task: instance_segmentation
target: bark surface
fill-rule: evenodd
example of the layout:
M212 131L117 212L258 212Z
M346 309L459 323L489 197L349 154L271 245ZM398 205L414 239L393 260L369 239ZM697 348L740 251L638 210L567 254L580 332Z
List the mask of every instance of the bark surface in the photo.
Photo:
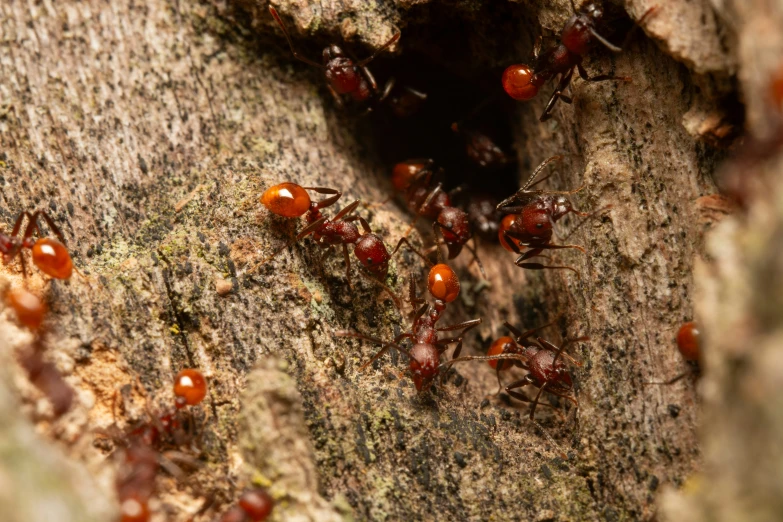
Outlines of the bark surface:
M347 328L386 339L410 325L384 291L354 268L349 288L340 251L325 252L306 239L258 267L258 263L291 240L302 223L274 218L258 202L263 189L282 181L343 189L342 205L359 198L370 205L358 210L391 247L406 230L412 216L394 200L378 207L392 192L385 146L396 137L376 120L335 106L318 71L294 60L262 2L202 3L191 0L12 2L0 4L0 216L6 231L21 210L45 209L63 230L82 277L46 282L36 270L26 283L46 298L46 352L78 393L70 413L55 420L47 401L28 383L13 355L31 341L6 308L0 311L0 466L0 519L41 520L34 510L51 505L61 520L107 520L115 514L111 444L96 444L96 430L112 430L117 396L120 426L170 402L172 376L183 367L201 367L209 377L210 395L196 415L204 429L191 456L201 464L180 478L159 477L155 520L187 520L207 503L194 520L213 520L251 482L267 486L279 502L272 520L622 520L713 516L729 502L737 505L762 472L744 467L741 455L764 448L740 444L757 414L766 420L753 435L771 446L782 430L772 385L779 377L779 260L777 183L759 217L723 219L732 210L716 192L715 175L726 152L715 147L742 130L731 107L745 104L748 132L769 136L776 128L767 90L782 49L781 6L770 2L668 3L646 20L619 55L596 49L585 63L589 71L633 77L630 83L573 81L573 105L559 104L550 122L537 122L548 97L509 106L520 182L549 155L567 154L545 186L555 190L583 189L572 197L578 209L612 208L580 228L573 219L557 227L588 252L556 253L553 258L578 268L581 280L564 271L523 272L498 245L480 245L490 285L485 285L465 254L454 264L463 282L463 298L451 307L444 325L481 316L484 322L468 338L463 353L482 354L493 338L505 334L503 320L530 329L564 314L546 336L555 340L587 334L593 339L570 352L584 364L573 371L580 407L563 420L540 407L537 427L527 419L528 407L497 396L495 374L485 363L465 364L428 394L416 394L400 357L387 356L364 373L357 370L378 347L333 336ZM275 2L301 52L315 59L328 42L339 42L363 57L401 28L404 35L392 54L423 56L455 77L498 87L501 68L528 55L537 34L556 34L570 14L570 2L399 1L392 3L340 2L323 7L309 2ZM685 368L673 341L681 323L694 317L694 287L704 288L695 305L708 339L702 402L693 378L668 387L643 385L675 375ZM386 283L400 293L411 276L423 286L426 267L406 252L394 260ZM702 453L726 489L703 488L687 497L675 492L701 467ZM783 483L772 460L758 502L775 510ZM636 21L654 4L645 0L629 0L624 11ZM18 266L0 267L2 285L23 285ZM29 469L56 465L69 480L31 476ZM738 288L732 274L741 274L764 298ZM430 244L426 226L411 235L417 245ZM764 316L753 328L742 327L753 313ZM632 24L626 18L614 39L622 38ZM705 240L719 220L721 237ZM769 349L750 353L749 341ZM734 457L721 456L730 440Z

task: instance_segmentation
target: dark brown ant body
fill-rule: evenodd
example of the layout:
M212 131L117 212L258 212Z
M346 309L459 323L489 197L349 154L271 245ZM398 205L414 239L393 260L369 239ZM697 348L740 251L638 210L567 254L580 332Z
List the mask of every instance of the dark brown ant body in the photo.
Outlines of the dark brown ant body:
M582 217L591 215L574 209L568 196L579 191L562 192L538 190L529 190L532 186L545 180L549 175L534 183L536 177L544 167L562 156L554 156L541 163L528 180L515 194L498 204L497 208L502 214L506 214L501 223L499 231L499 239L503 247L519 255L515 262L517 266L528 269L567 269L579 274L574 268L567 266L555 266L526 262L530 258L541 255L545 249L576 249L584 253L584 249L577 245L557 245L551 243L554 231L553 227L556 222L571 212ZM522 254L522 247L529 248Z
M391 81L386 87L383 93L379 95L376 81L366 65L399 40L401 34L398 30L389 40L369 57L358 62L349 57L339 46L332 44L322 51L322 64L309 59L296 51L289 34L276 10L269 5L269 11L281 28L288 42L292 53L296 59L323 70L328 83L328 87L338 104L342 105L341 95L348 95L357 102L365 102L378 95L381 101L387 96L392 86Z
M620 77L609 75L589 76L582 64L583 59L594 42L598 42L613 52L618 52L622 49L614 45L597 32L604 19L604 11L598 2L589 2L578 10L571 0L573 14L564 25L559 36L559 42L541 52L541 37L537 40L533 52L533 65L521 64L511 65L504 71L502 79L503 87L508 95L517 100L529 100L537 95L541 87L554 77L560 74L560 79L540 119L542 122L548 120L557 100L561 99L568 104L572 103L572 99L563 93L572 81L575 68L583 80L590 82L598 82L611 80L630 81L629 77ZM639 23L652 13L655 8L651 8L643 15Z
M0 232L0 254L2 254L4 264L9 264L15 257L19 256L23 274L26 278L26 267L22 249L31 250L33 264L50 277L58 279L69 279L73 271L73 266L71 258L64 244L64 240L60 230L45 211L37 211L33 213L22 212L16 220L11 234L7 235ZM48 238L40 238L34 241L32 236L36 232L41 235L37 217L42 217L59 240ZM18 236L25 216L29 220L22 237Z
M429 159L414 159L399 163L395 166L393 174L393 185L403 193L408 206L412 213L433 221L433 229L436 234L440 233L448 250L448 259L454 259L466 246L473 254L483 274L483 268L479 262L475 248L465 245L473 236L468 214L459 208L452 206L450 195L444 191L442 183L437 183L433 188L434 176L433 161Z
M462 125L455 122L451 127L454 132L461 136L464 142L464 149L467 156L474 164L484 169L491 170L499 169L511 163L514 160L502 150L488 134L476 128L466 128Z
M371 231L369 224L363 217L351 215L362 201L357 200L342 209L334 216L330 218L323 216L321 210L335 204L343 194L335 189L301 187L293 183L283 183L267 189L262 196L261 200L265 207L277 215L290 218L304 215L308 225L297 234L294 243L310 235L321 246L341 245L346 264L346 274L349 285L351 284L351 263L347 245L354 245L354 254L364 268L372 275L375 282L382 286L396 299L393 292L381 281L386 277L391 257L382 239ZM311 190L331 196L318 202L312 202L306 190ZM362 228L361 233L354 222L358 220ZM279 251L267 258L264 262L275 256Z
M538 331L552 324L548 324L535 329L522 332L508 323L504 324L514 334L516 338L502 337L493 344L487 356L467 356L451 361L451 363L470 360L484 360L495 363L494 367L498 373L498 382L500 383L499 372L514 365L527 370L528 374L523 378L506 386L505 391L512 397L520 401L532 403L530 419L534 418L535 411L544 390L572 402L577 409L579 404L573 393L573 384L571 376L563 360L564 358L577 367L582 364L563 351L568 345L579 342L590 341L590 337L583 337L567 340L559 347L539 336L533 341L532 336ZM517 390L529 385L539 389L533 401Z
M369 366L392 348L405 355L410 361L409 368L413 382L419 392L427 390L441 371L440 358L450 344L458 343L451 357L457 358L461 350L465 333L482 323L480 318L438 328L437 324L446 308L446 304L456 299L459 293L459 280L451 268L444 264L439 264L432 267L428 279L428 289L435 299L434 304L429 304L415 296L415 284L411 281L409 299L414 308L419 307L413 319L411 330L399 335L391 342L348 331L336 332L337 336L358 338L381 345L382 349L360 368L360 372ZM439 339L439 332L447 332L462 330L459 336ZM407 338L413 343L409 351L398 344Z

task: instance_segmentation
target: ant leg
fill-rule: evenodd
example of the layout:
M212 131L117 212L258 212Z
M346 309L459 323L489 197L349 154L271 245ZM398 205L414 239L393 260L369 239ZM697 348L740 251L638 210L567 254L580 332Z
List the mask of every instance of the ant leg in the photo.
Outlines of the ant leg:
M458 358L462 348L464 336L469 330L478 326L483 321L479 318L457 324L435 329L440 332L445 331L452 331L465 328L458 337L440 340L437 344L441 344L446 345L454 342L458 343L452 355L452 359Z
M281 28L288 42L290 49L292 53L295 58L317 68L325 69L324 65L316 62L305 57L301 55L295 50L289 34L275 8L270 5L269 8L270 13L275 19Z
M361 68L365 66L377 57L381 53L398 41L401 35L401 31L397 27L397 32L383 45L375 51L372 55L365 59L358 62L356 66Z
M382 349L374 355L372 359L360 367L358 371L362 371L383 355L389 348L393 348L405 355L410 359L412 358L409 352L397 344L405 337L413 338L412 333L406 333L398 335L393 342L389 343L380 339L364 335L356 332L348 331L337 331L334 335L338 337L346 337L355 338L382 345Z
M482 263L477 253L478 249L477 242L477 238L473 236L474 246L472 247L466 244L465 246L473 255L473 259L476 263L479 268L481 274L484 279L488 279L487 275L485 271Z
M534 256L539 254L542 250L547 249L557 250L558 249L574 249L578 250L583 253L586 253L585 249L578 245L566 245L546 244L544 245L530 245L530 247L534 249L528 252L523 255L523 259L527 259ZM527 255L534 251L538 253L529 255Z
M562 317L563 313L560 313L555 319L550 322L538 327L534 329L529 330L523 333L519 330L506 321L503 325L512 332L516 337L516 342L521 345L523 341L527 341L533 334L550 326L554 324Z
M592 36L608 49L613 52L621 52L622 48L615 45L610 42L594 29L595 28L590 27L589 30Z
M411 251L420 257L429 267L433 266L432 262L425 256L425 254L413 246L407 238L408 237L403 236L399 241L391 253L390 258L393 258L403 244L404 243L408 248Z
M400 299L388 285L369 274L360 266L359 274L368 279L372 282L382 287L389 295L392 299L396 308L402 313L402 303Z
M550 343L544 339L540 337L537 338L537 341L543 346L551 351L555 351L555 356L552 362L552 367L554 367L557 361L561 354L565 355L563 351L569 344L573 344L579 342L583 342L591 340L589 336L584 336L582 337L566 340L559 348ZM578 366L581 366L581 363L574 363Z
M338 108L342 109L344 106L344 102L340 95L331 85L332 84L327 84L327 87L335 102Z
M514 263L519 267L525 269L533 270L554 269L562 269L569 270L575 273L579 280L581 280L581 274L577 270L572 267L568 266L550 265L544 265L540 263L522 263L518 260Z
M543 384L539 389L537 394L533 401L529 417L532 421L534 419L534 415L536 407L539 403L540 397L547 386L548 381L543 383Z
M29 212L21 212L15 221L13 229L10 235L13 236L17 236L21 227L22 222L25 216L29 216Z
M622 81L629 82L633 80L629 77L624 77L609 75L602 75L590 77L585 68L581 64L577 64L577 68L580 76L583 80L590 82L615 81Z
M346 265L346 275L349 289L353 290L350 271L351 267L351 263L348 250L346 244L342 243L342 249L344 258Z
M438 183L438 184L427 196L422 204L418 208L417 214L423 214L424 210L429 206L438 194L443 191L442 183Z
M362 72L369 83L373 94L377 93L378 89L377 83L374 77L370 71L366 66L359 66L359 68Z
M36 223L36 228L40 235L40 230L37 223L37 217L40 215L45 221L49 227L52 231L62 243L65 243L64 237L60 229L54 222L48 214L44 211L39 210L34 213L31 219L33 219Z
M577 10L575 5L574 0L570 0L570 4L572 9L573 14L577 14Z
M542 35L538 35L538 36L535 41L533 48L533 56L535 60L539 57L542 47L543 38Z
M316 203L316 209L322 209L330 206L337 202L342 196L342 192L335 189L320 187L302 187L307 190L311 190L320 194L328 195L332 196Z
M358 199L353 202L339 211L332 219L332 221L339 221L344 217L351 214L358 207L361 202L362 201Z
M385 84L381 95L378 99L379 102L383 102L387 98L394 87L397 80L392 76Z
M687 371L678 375L673 378L666 381L661 381L645 382L641 383L644 385L671 385L681 380L685 377L693 373L692 371Z
M567 88L571 81L574 72L573 67L562 76L545 109L539 121L544 122L551 118L551 113L557 100L561 98L568 103L571 103L571 99L561 94Z

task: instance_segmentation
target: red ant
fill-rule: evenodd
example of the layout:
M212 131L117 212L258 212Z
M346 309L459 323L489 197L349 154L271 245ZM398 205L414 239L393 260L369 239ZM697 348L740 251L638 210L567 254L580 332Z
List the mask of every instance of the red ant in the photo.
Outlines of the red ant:
M679 328L676 339L677 346L684 360L693 366L689 370L682 373L669 380L661 382L648 382L644 384L666 385L670 385L675 383L690 374L694 373L698 375L700 358L701 332L695 322L686 322Z
M272 187L266 190L262 196L261 201L268 210L277 215L290 218L306 215L308 225L298 233L293 242L297 242L311 234L320 246L341 245L346 264L346 274L349 286L351 285L351 264L347 245L354 245L354 254L361 264L373 277L374 282L380 284L396 300L396 296L381 280L387 275L390 256L381 238L372 232L368 223L363 217L351 215L362 201L357 200L342 209L332 218L323 217L320 210L332 205L338 201L342 193L334 189L318 187L302 187L296 184L287 182ZM318 202L312 202L306 190L310 190L331 196ZM364 232L359 232L358 227L352 222L358 220ZM277 255L280 249L261 263L263 263Z
M244 492L240 497L238 505L233 507L223 514L218 522L261 522L267 519L271 513L274 507L274 500L265 489L260 488L256 488Z
M381 345L382 349L358 370L362 371L392 348L403 354L410 360L409 367L412 379L418 391L426 391L440 372L440 357L450 344L458 343L451 357L458 358L466 332L482 323L480 318L438 328L437 323L446 308L446 304L457 298L460 286L458 278L451 268L444 264L437 264L431 268L428 278L428 290L435 299L434 305L416 297L414 280L410 281L409 300L414 309L421 305L414 316L411 330L401 334L390 342L349 331L340 331L335 334L340 337L351 337L365 340ZM460 336L438 339L439 332L449 332L462 329ZM414 344L409 351L398 343L407 338Z
M44 360L43 355L45 350L41 336L38 332L47 312L47 307L38 296L22 288L6 290L5 297L6 302L15 312L19 323L35 333L36 337L32 344L18 354L20 364L27 374L30 381L37 388L48 398L52 405L54 416L59 417L71 408L74 397L74 392L53 364Z
M472 162L480 167L493 170L501 168L513 161L493 140L488 134L476 129L465 128L460 124L456 122L451 125L451 130L458 134L463 138L465 146L465 152L467 156Z
M17 218L11 234L7 235L0 232L0 253L3 257L4 264L9 264L15 256L19 256L23 274L26 278L26 267L22 250L26 248L32 251L33 264L46 274L55 279L68 279L72 275L73 267L71 258L64 244L64 239L60 230L46 212L40 210L33 213L23 212ZM37 219L40 215L59 239L41 238L33 241L32 237L35 232L41 234ZM21 238L18 236L24 217L28 217L28 224Z
M311 60L300 54L295 50L290 36L277 12L273 7L269 5L269 11L280 26L288 42L292 53L295 58L305 63L323 70L328 83L328 87L338 104L343 105L340 95L349 94L356 102L363 102L378 94L377 83L366 65L399 40L401 34L399 30L382 46L366 59L356 62L351 58L338 46L333 44L323 50L321 63ZM389 81L379 99L383 100L388 94L393 84Z
M116 486L120 503L121 522L146 522L150 519L149 500L154 493L155 479L161 464L175 476L182 471L157 452L164 442L163 435L174 440L173 445L178 445L182 438L182 423L177 413L186 406L194 406L200 404L206 396L208 390L205 377L200 371L193 369L184 369L178 373L174 380L175 412L167 412L161 415L149 414L151 420L127 431L123 438L126 445L121 466L117 476Z
M535 342L529 341L533 334L554 323L548 324L535 329L522 332L506 322L505 325L517 338L502 337L495 342L486 356L467 356L450 361L449 365L459 361L476 360L485 360L496 363L495 369L498 373L498 382L500 383L499 372L514 365L529 371L525 377L506 386L505 391L511 396L521 401L532 403L530 418L532 420L541 396L545 390L552 394L570 401L578 408L579 402L573 395L573 385L571 376L562 360L563 357L576 366L583 365L566 353L565 348L570 344L591 340L587 336L567 340L558 347L540 336L536 337ZM533 400L515 390L530 385L538 388L538 392Z
M508 250L519 255L515 262L517 266L528 269L568 269L579 275L578 271L569 266L557 266L526 262L530 258L541 255L544 249L576 249L584 253L585 249L577 245L556 245L551 243L554 223L570 213L582 216L592 215L574 209L568 196L581 190L581 187L575 191L564 192L537 190L529 190L533 186L546 180L551 174L534 183L535 178L549 163L563 156L553 156L541 163L522 187L513 195L497 205L497 210L506 215L503 219L498 232L501 245ZM526 252L522 253L521 247L529 248Z
M464 247L471 251L482 273L486 277L483 267L478 257L475 247L468 246L467 242L473 237L471 227L467 213L462 210L451 205L450 195L443 190L442 183L438 183L434 188L431 187L434 173L433 166L434 162L430 159L412 159L397 164L393 169L392 182L399 191L404 192L409 209L416 214L416 219L421 216L433 220L433 230L436 236L440 233L449 252L448 259L454 259Z
M541 36L537 39L533 51L534 62L532 66L525 64L515 64L508 67L503 73L502 82L504 90L512 99L525 101L534 98L542 86L560 73L560 79L540 119L542 122L548 120L557 100L561 99L568 104L572 104L572 99L563 93L571 82L575 68L583 80L590 82L598 82L611 80L620 81L631 81L630 77L620 77L609 75L589 76L582 64L583 59L593 42L597 41L613 52L620 52L621 48L612 44L597 31L604 17L604 12L598 2L590 2L577 10L573 0L569 0L574 14L566 22L560 34L558 42L541 53ZM650 8L637 23L641 23L657 8Z

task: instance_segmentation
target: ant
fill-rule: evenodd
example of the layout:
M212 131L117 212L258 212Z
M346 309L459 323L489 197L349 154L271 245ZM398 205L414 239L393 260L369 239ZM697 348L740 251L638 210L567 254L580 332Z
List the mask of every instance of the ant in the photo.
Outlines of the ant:
M267 519L271 513L274 507L274 500L270 494L264 489L260 488L255 488L244 492L240 497L237 505L228 510L219 520L219 522L261 522Z
M151 420L127 431L122 438L126 446L116 481L116 487L120 504L121 522L146 522L150 519L149 500L154 492L155 478L161 465L175 476L180 474L182 470L158 453L164 442L178 445L182 440L182 424L177 412L188 406L194 406L200 404L206 396L208 389L206 379L200 371L193 369L184 369L177 374L174 380L175 411L157 415L149 413ZM183 459L187 456L176 455ZM168 439L163 439L164 434Z
M0 232L0 253L3 257L3 263L7 265L12 261L14 257L19 256L23 274L27 277L25 261L21 251L25 248L32 250L32 260L34 265L47 275L56 279L67 279L71 277L73 270L73 263L65 245L62 233L45 211L38 211L32 213L22 212L17 218L10 236ZM35 232L41 233L37 220L39 216L43 218L59 240L50 238L40 238L34 241L32 237ZM18 236L24 217L28 217L28 224L21 238Z
M688 371L683 372L671 379L661 382L648 382L644 384L665 385L671 385L679 381L683 378L690 374L699 375L699 366L701 347L701 333L696 322L686 322L679 328L676 339L677 346L684 360L691 366Z
M477 129L466 128L458 122L454 122L451 127L452 131L461 136L464 140L465 152L468 158L475 164L481 168L493 170L501 168L507 165L514 160L501 149L489 135Z
M5 300L8 306L13 309L17 317L19 323L32 331L37 331L41 325L47 312L47 308L43 301L36 295L22 288L16 288L5 291Z
M456 274L447 264L437 264L432 267L428 276L428 290L435 299L434 304L429 304L423 299L417 299L414 280L410 280L409 300L414 310L418 309L414 315L410 331L400 334L391 342L349 331L338 331L335 335L339 337L352 337L372 342L382 346L381 350L373 356L370 360L360 367L359 371L363 371L392 348L403 354L410 360L409 368L414 385L419 392L428 390L436 377L440 374L440 357L450 344L458 343L451 357L457 358L462 348L464 336L471 329L482 323L481 317L449 326L438 327L437 324L448 303L454 301L459 294L460 284ZM462 329L459 336L442 339L438 338L439 332L450 332ZM408 337L414 345L408 350L402 347L399 343Z
M508 250L519 255L514 264L522 268L536 270L547 269L569 269L579 276L579 272L569 266L557 266L526 262L530 258L541 255L544 249L576 249L584 253L585 249L577 245L556 245L551 243L554 223L570 213L580 216L591 216L591 214L580 212L574 208L568 196L580 191L582 187L573 191L565 192L538 190L529 190L533 186L546 180L550 174L534 183L535 177L550 163L563 157L553 156L543 161L536 169L524 185L515 194L497 204L497 210L506 215L501 222L498 233L501 245ZM529 248L526 252L522 253L521 247Z
M591 1L577 10L573 0L569 0L574 14L565 23L559 37L559 42L541 52L542 37L536 40L533 51L534 65L516 64L507 67L503 74L502 83L505 91L512 99L524 101L529 100L536 96L543 85L559 73L560 79L540 119L541 122L548 120L557 100L562 99L565 103L572 104L572 98L562 93L571 83L575 68L583 80L590 82L613 81L631 81L631 78L608 75L602 75L590 77L582 64L583 59L592 44L597 41L613 52L621 52L621 48L611 43L597 31L604 18L604 11L598 2ZM645 19L658 8L654 7L647 10L637 24L642 24Z
M343 105L341 95L350 95L356 102L363 102L378 94L378 86L373 76L366 65L399 40L401 34L399 30L383 45L367 58L356 62L345 53L339 46L332 44L323 50L321 64L302 55L295 50L291 38L275 8L269 5L269 11L281 28L287 40L292 53L295 58L310 65L324 70L328 88L339 105ZM393 86L393 82L388 82L378 100L384 100Z
M448 364L470 360L485 360L496 363L498 378L501 370L515 365L528 371L525 377L506 386L505 391L511 396L520 401L532 403L529 418L533 421L536 408L544 391L565 399L573 403L575 407L579 407L578 400L574 397L572 379L562 359L566 359L572 364L579 367L583 365L564 351L567 346L579 342L589 341L590 337L585 336L567 340L558 347L540 336L536 337L535 343L530 340L534 333L552 324L548 324L535 329L522 332L506 322L505 326L515 335L515 340L504 336L493 343L487 356L466 356L452 360ZM528 385L538 388L538 392L533 400L516 390Z
M280 216L290 218L306 215L308 225L299 232L292 243L311 235L320 246L341 245L346 265L346 274L349 286L351 286L351 263L348 251L348 245L354 245L354 254L361 264L373 277L374 282L380 284L396 300L396 296L381 280L386 277L391 257L381 238L372 232L368 222L360 216L351 215L362 201L357 200L340 210L331 218L324 217L321 213L321 209L331 206L338 201L342 193L334 189L318 187L302 187L294 183L286 182L267 189L262 196L261 200L265 207L273 213ZM310 190L331 196L318 202L312 202L306 190ZM360 233L358 228L352 221L360 221L363 232ZM277 255L282 249L261 262L262 264Z
M453 259L461 252L463 247L468 248L476 261L482 274L486 277L484 269L478 257L476 249L466 244L473 237L468 215L465 211L451 205L451 196L444 191L441 182L432 188L434 171L433 167L434 163L432 159L412 159L396 164L393 170L392 182L396 189L404 193L408 208L417 216L411 226L420 217L433 220L433 230L436 236L440 233L449 252L448 259Z
M39 331L47 311L47 307L38 296L22 288L5 290L5 301L15 312L19 323L37 335L31 345L18 354L19 363L26 372L31 383L43 393L49 400L52 406L55 417L59 417L71 408L74 397L74 392L53 364L44 360L43 355L45 351Z

